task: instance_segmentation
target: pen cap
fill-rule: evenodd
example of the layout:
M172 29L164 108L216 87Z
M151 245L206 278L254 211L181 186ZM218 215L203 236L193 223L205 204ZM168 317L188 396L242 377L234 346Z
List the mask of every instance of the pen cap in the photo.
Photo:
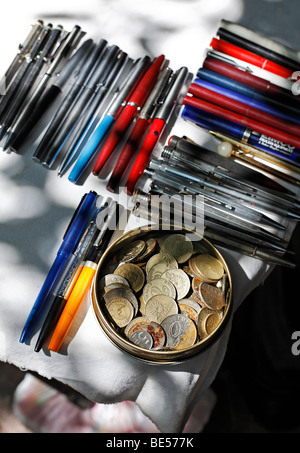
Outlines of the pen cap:
M161 68L164 62L165 58L162 54L161 56L157 57L144 75L139 83L136 88L129 101L138 105L137 106L141 107L147 98L153 87L156 81Z
M175 80L171 84L170 89L163 103L156 116L156 117L167 121L169 117L171 112L177 101L184 84L187 78L189 72L186 67L181 67L173 76Z

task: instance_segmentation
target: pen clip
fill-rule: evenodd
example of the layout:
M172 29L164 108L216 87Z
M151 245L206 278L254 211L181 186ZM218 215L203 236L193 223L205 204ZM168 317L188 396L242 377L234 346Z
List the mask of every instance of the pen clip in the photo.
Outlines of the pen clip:
M207 52L207 56L218 59L219 60L231 65L245 72L252 73L253 73L252 69L247 66L244 66L240 65L235 61L231 59L231 58L224 54L221 55L218 53L217 52L208 50Z

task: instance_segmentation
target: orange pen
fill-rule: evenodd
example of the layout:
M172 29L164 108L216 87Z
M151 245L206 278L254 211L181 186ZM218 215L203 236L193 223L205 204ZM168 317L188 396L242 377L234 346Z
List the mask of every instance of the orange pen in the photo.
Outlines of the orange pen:
M109 228L109 224L113 217L116 211L117 203L112 200L113 207L108 207L107 211L109 215L108 219L104 222L104 226L99 231L99 236L87 254L84 265L77 280L69 297L57 324L49 344L48 349L54 352L58 351L63 343L70 329L82 303L86 296L91 286L97 267L98 263L114 232L114 229Z

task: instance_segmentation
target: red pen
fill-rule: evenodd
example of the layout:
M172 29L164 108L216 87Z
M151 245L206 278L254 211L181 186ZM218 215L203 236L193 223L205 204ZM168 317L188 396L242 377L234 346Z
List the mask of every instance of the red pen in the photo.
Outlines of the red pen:
M171 75L172 71L170 68L166 68L162 72L138 117L135 125L124 147L121 152L117 162L107 185L107 190L114 192L119 186L120 181L129 165L131 159L139 146L144 135L150 123L155 110L158 105L159 99Z
M163 63L165 59L164 55L157 57L140 81L127 103L115 124L97 160L93 170L93 175L98 175L101 170L111 155L137 114L140 108L142 108L147 98L152 90L160 72Z
M259 133L275 139L281 142L300 148L300 138L295 136L252 119L223 108L215 104L213 104L192 96L185 96L182 104L187 104L207 112L218 116L247 127Z
M159 139L171 114L171 113L177 102L181 91L188 75L188 68L183 67L173 76L175 81L171 81L170 89L163 104L158 111L152 123L149 131L145 139L132 168L127 181L126 186L128 195L132 195L134 189L138 180L144 171L150 159L151 154Z
M215 50L222 52L235 58L239 59L275 74L276 74L286 79L290 78L294 72L293 71L271 61L257 55L249 51L243 49L225 41L220 39L213 38L210 45Z

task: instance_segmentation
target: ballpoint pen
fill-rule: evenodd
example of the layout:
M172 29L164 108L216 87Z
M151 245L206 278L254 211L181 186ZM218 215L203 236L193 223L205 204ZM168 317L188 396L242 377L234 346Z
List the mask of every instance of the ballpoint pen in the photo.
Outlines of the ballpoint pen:
M286 132L295 136L300 137L300 127L293 123L283 120L278 116L273 115L256 107L251 105L251 99L249 104L245 104L243 97L239 100L227 96L227 90L221 90L217 92L195 83L191 83L188 93L203 100L213 103L242 115L249 117L257 121Z
M29 53L24 60L22 65L14 78L8 88L5 95L1 98L0 107L0 120L2 121L3 117L7 110L9 106L11 101L20 87L21 82L23 81L25 76L29 70L38 54L42 46L45 39L52 28L51 23L46 26L42 27L36 40Z
M300 64L283 55L273 51L250 40L249 40L221 27L217 30L217 36L221 39L242 48L258 55L276 63L289 69L295 71L300 69Z
M299 98L295 96L289 91L276 85L270 81L233 66L227 63L208 56L207 56L203 63L203 69L213 72L259 91L267 96L268 100L274 99L282 105L292 105L296 108L299 103ZM199 78L200 75L196 74Z
M138 61L126 79L119 92L113 100L94 131L86 143L77 160L68 178L72 182L76 184L90 163L96 155L103 139L106 135L108 131L115 122L122 110L122 106L133 90L148 65L149 65L150 59L147 55L145 57Z
M241 48L220 39L213 38L210 45L213 49L220 51L226 54L237 58L261 68L280 76L287 79L291 77L294 71L273 62Z
M25 80L23 80L20 89L17 94L12 101L7 112L2 121L2 123L0 135L3 136L3 135L11 125L22 106L28 94L41 71L43 66L45 65L45 61L50 58L58 39L62 32L63 28L62 26L58 26L49 32L44 44L43 48L37 57L34 65L32 65Z
M99 86L94 97L88 105L84 108L78 121L71 135L63 146L67 148L63 154L64 156L58 168L58 175L61 176L68 170L69 166L76 161L82 146L90 131L93 127L93 124L97 115L103 108L103 104L112 89L116 90L119 88L113 88L115 82L123 73L125 69L128 56L125 52L122 51L118 58L117 62L109 73L103 85Z
M10 148L18 150L32 130L39 122L48 109L53 105L55 101L63 92L63 90L66 85L78 72L85 63L86 60L90 54L94 45L93 40L89 39L84 42L74 54L66 63L58 75L52 83L46 90L41 97L30 116L20 130L16 131L14 139L10 142Z
M247 28L239 24L226 20L222 19L219 26L253 42L265 47L273 51L289 58L296 62L300 63L300 52L292 48L267 37L253 30Z
M237 113L227 108L226 109L217 104L218 103L213 104L202 99L186 95L183 101L183 104L187 104L204 111L217 115L222 118L226 119L254 130L259 133L270 137L287 144L295 147L296 148L300 148L300 137L285 132L285 131L253 119L251 117ZM300 164L300 153L298 157L296 152L295 155L295 161Z
M158 77L165 59L164 55L159 55L152 63L150 67L146 72L137 85L135 89L117 120L99 155L93 170L93 175L98 175L112 154L124 135L128 130L139 111L143 106L151 91Z
M4 150L7 149L14 140L15 135L20 131L27 120L30 116L43 93L47 85L62 61L67 58L78 42L78 35L80 39L82 35L80 26L75 26L65 39L61 43L49 67L35 90L21 112L19 113L17 118L9 128L7 132L8 136L3 148Z
M210 113L188 105L183 108L182 117L204 128L205 129L212 130L223 133L240 140L245 143L248 143L262 150L278 157L284 161L297 165L297 161L299 160L300 150L292 146L266 136L250 129L245 126L239 124Z
M90 288L95 274L98 263L105 249L108 245L115 231L109 227L112 220L117 214L117 203L111 200L109 200L106 212L104 212L101 224L98 224L99 234L91 248L87 254L83 268L60 317L50 341L48 349L54 352L58 352L62 344L72 325L80 307Z
M20 342L23 343L29 338L36 324L39 320L47 303L47 301L58 279L61 275L65 267L68 260L73 252L76 248L86 228L96 204L97 194L92 191L85 195L82 201L75 217L69 226L59 249L56 257L49 271L42 287L28 317L20 337Z
M223 94L232 99L246 103L256 108L272 115L276 116L285 121L300 125L299 116L299 106L297 105L285 104L273 97L269 97L252 88L231 79L202 68L198 71L199 77L194 79L194 83L207 88L212 89L220 94Z
M185 67L181 67L172 77L173 79L171 83L170 89L162 105L156 113L149 130L131 170L126 183L126 189L128 194L131 195L136 185L138 180L145 169L150 159L151 154L161 135L177 102L188 76L188 69Z
M116 62L117 56L120 51L118 46L113 45L105 49L96 67L88 81L85 85L83 90L73 105L72 108L64 120L49 149L46 156L43 160L43 164L49 167L54 163L57 156L62 145L73 129L83 109L96 94L97 87L103 84L108 73Z
M8 68L5 73L5 82L7 88L10 84L15 75L18 71L27 55L30 51L42 29L44 25L43 20L37 20L36 23L31 26L29 31L23 42L19 44L18 52Z
M287 79L271 72L237 58L218 51L213 49L207 49L207 56L211 57L245 71L269 81L288 91L291 91L294 84L293 79Z
M85 257L92 245L99 235L99 231L97 227L96 219L99 213L105 208L106 204L103 202L99 209L96 210L95 214L81 240L74 254L73 258L70 262L67 270L64 274L62 279L57 284L57 292L53 291L53 296L48 313L41 328L39 336L34 351L39 352L55 326L78 279L84 265Z
M172 73L171 68L165 68L162 72L138 117L131 133L124 147L121 152L108 182L107 187L108 191L114 192L119 186L120 181L130 163L131 159L138 147L150 123L153 113L158 106L159 98L169 79Z
M107 40L101 39L98 44L94 46L85 63L82 67L74 83L63 100L54 117L46 131L33 156L33 159L42 162L47 155L48 151L65 119L77 97L83 89L85 85L88 81L97 65L99 59L107 44Z

